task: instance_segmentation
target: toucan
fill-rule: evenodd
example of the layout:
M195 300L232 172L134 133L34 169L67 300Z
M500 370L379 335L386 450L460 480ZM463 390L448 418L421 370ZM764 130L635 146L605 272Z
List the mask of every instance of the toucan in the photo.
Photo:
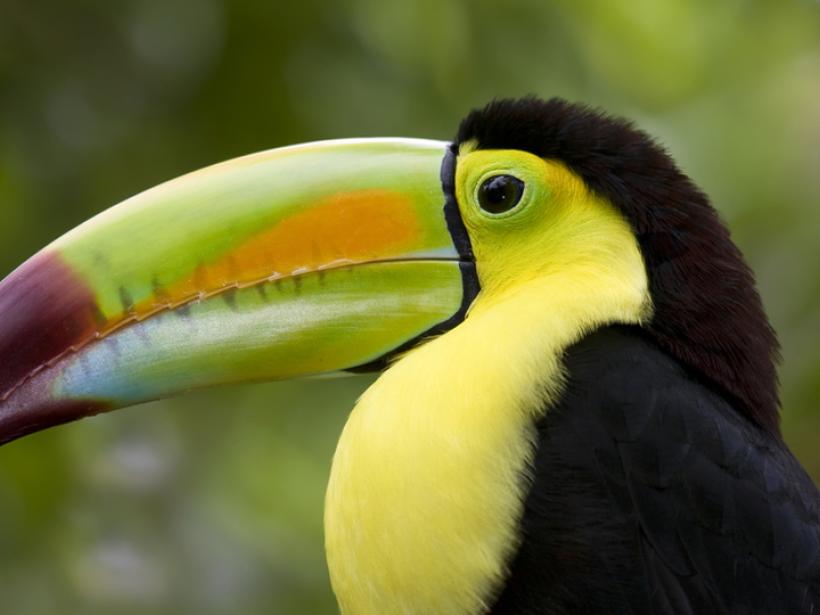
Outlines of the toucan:
M820 499L817 488L781 439L776 369L778 346L748 266L713 206L657 142L629 122L582 104L528 97L496 100L467 114L452 142L390 138L324 141L264 151L199 170L132 197L60 237L0 281L0 441L5 442L54 425L200 387L341 372L380 371L352 409L335 451L325 500L325 543L331 582L343 614L820 614Z

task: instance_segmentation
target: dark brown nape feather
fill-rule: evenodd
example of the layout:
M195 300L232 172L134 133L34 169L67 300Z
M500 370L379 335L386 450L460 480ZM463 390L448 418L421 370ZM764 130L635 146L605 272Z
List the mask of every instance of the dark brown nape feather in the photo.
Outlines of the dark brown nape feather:
M776 366L780 347L765 313L750 269L706 195L683 174L665 150L631 123L588 107L555 98L546 101L533 97L493 101L482 109L473 111L462 121L453 148L473 138L481 149L520 149L544 158L560 160L581 177L588 187L620 209L635 230L646 265L655 312L647 329L661 347L733 399L737 408L757 425L773 433L779 433L779 405Z

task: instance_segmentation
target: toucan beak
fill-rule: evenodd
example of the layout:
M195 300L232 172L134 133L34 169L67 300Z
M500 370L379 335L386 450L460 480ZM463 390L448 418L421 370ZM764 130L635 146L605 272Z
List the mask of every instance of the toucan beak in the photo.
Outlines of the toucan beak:
M447 210L446 203L447 143L401 139L370 139L321 142L273 150L225 162L160 185L109 209L55 241L0 282L0 443L69 420L201 387L327 373L372 364L430 334L459 322L475 294L475 275L465 237L456 212Z

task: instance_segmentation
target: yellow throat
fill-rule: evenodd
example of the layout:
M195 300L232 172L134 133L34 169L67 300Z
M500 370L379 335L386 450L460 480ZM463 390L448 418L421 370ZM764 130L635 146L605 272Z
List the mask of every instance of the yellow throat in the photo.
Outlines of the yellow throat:
M611 323L639 323L651 314L644 264L631 228L612 206L589 193L580 180L560 164L536 159L534 170L549 178L553 199L534 246L525 244L518 253L498 247L469 207L469 195L460 188L486 152L478 151L459 161L457 195L463 219L472 239L482 290L462 324L401 357L362 395L346 424L334 457L325 508L326 549L332 583L343 614L464 614L485 612L503 583L507 566L519 543L518 528L527 488L527 469L534 450L536 420L560 396L563 379L561 357L564 350L592 329ZM548 256L531 257L535 249L543 249Z

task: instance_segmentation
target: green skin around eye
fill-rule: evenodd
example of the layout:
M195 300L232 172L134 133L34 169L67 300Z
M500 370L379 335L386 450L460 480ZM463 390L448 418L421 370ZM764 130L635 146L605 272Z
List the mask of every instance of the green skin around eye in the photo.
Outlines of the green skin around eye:
M493 233L502 233L519 225L531 224L539 214L530 210L530 203L549 203L550 190L546 180L544 161L534 155L512 150L478 150L459 157L456 183L458 200L462 205L462 215L468 230L481 233L484 226L489 220L498 221L505 219L504 227L493 224ZM505 175L512 176L523 183L523 191L517 205L499 213L487 212L481 205L481 187L494 178Z
M551 242L555 240L554 229L559 226L568 209L563 205L572 201L580 183L566 179L572 177L566 169L557 163L550 162L528 153L514 150L474 150L460 155L456 172L456 194L464 223L471 237L482 291L489 295L491 290L510 285L509 271L520 271L523 279L536 274L550 263L531 258L533 253L552 254ZM478 196L479 188L486 180L500 175L511 175L524 182L524 191L518 204L511 209L497 214L485 211L481 206ZM523 248L532 245L532 250Z

